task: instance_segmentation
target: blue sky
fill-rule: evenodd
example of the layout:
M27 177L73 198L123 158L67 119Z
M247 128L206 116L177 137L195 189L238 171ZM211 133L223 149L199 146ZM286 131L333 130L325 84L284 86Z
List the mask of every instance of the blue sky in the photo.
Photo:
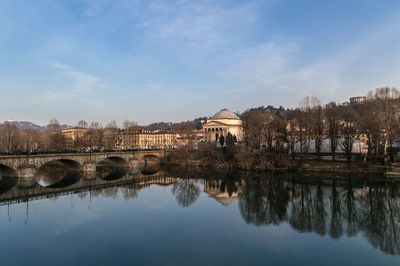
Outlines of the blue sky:
M242 1L236 0L223 1L213 0L206 1L172 0L167 1L113 0L71 0L67 1L49 0L0 0L0 121L10 119L31 121L44 125L54 116L64 123L74 124L81 119L106 123L112 119L120 123L125 119L135 120L142 124L158 121L180 121L202 116L210 116L224 107L241 112L250 107L265 105L295 107L302 98L308 95L317 96L324 104L330 100L345 101L351 96L362 95L379 86L400 86L400 1L355 0L351 1L287 0Z

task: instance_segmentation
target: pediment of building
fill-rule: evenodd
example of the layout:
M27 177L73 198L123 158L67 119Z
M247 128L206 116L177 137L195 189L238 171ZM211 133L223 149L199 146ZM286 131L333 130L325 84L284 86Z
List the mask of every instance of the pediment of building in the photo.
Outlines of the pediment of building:
M224 126L228 127L231 125L223 123L218 121L214 121L212 120L207 122L203 125L204 128L209 127L213 127Z

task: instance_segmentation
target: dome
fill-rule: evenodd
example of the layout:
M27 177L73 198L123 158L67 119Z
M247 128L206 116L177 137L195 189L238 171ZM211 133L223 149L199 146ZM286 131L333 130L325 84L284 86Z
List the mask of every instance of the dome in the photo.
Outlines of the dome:
M227 109L222 109L222 110L216 113L212 118L215 119L239 119L239 117L233 112Z

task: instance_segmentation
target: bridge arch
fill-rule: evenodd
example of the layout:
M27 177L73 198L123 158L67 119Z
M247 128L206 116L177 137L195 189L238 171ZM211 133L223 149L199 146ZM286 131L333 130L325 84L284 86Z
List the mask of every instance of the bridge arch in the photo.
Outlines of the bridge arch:
M13 188L17 183L18 181L18 175L16 171L12 168L6 165L2 164L0 164L0 194L2 194Z
M145 163L145 166L151 165L155 165L160 164L161 160L160 159L157 155L151 154L143 156L143 159Z
M39 167L35 179L38 184L44 187L66 187L72 185L80 180L83 175L83 168L81 164L76 161L68 159L59 159L55 160L49 161Z
M110 156L112 157L108 157L101 161L96 165L96 172L97 176L104 180L108 180L110 181L119 179L126 175L129 171L129 162L125 159L121 157L117 156Z
M149 175L153 175L157 173L160 169L160 165L159 164L155 164L153 165L148 165L141 169L141 174L146 176Z
M118 156L108 156L110 157L106 157L103 161L108 160L114 163L115 164L123 166L129 165L129 163L125 158Z
M82 170L83 168L83 166L78 162L74 160L68 159L59 159L58 161L62 162L62 163L70 169L77 170Z

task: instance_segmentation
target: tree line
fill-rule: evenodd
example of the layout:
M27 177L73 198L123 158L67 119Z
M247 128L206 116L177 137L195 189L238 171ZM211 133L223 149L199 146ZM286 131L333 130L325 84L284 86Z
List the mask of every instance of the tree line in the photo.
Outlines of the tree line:
M91 149L95 150L100 149L114 149L117 145L119 132L123 130L126 132L132 132L141 128L135 121L127 120L123 121L122 130L115 121L111 121L104 126L98 122L91 122L90 124L83 120L79 121L76 125L77 130L81 129L81 132L76 133L73 141L68 140L62 132L62 127L57 119L51 119L47 125L45 131L41 132L33 130L19 130L15 124L7 121L0 125L0 153L7 154L32 153L36 151L45 152L59 152L72 150Z
M311 154L319 159L328 152L334 161L340 151L350 163L355 152L363 152L354 150L356 142L365 145L365 160L371 161L376 158L395 160L397 150L396 141L400 139L400 91L396 88L383 87L369 92L363 103L345 104L338 104L334 102L322 105L316 97L305 97L299 104L297 108L285 110L280 110L262 107L249 109L241 114L243 125L243 148L236 154L238 158L243 157L256 159L254 163L259 163L257 158L268 158L267 162L278 164L290 157L303 159Z

